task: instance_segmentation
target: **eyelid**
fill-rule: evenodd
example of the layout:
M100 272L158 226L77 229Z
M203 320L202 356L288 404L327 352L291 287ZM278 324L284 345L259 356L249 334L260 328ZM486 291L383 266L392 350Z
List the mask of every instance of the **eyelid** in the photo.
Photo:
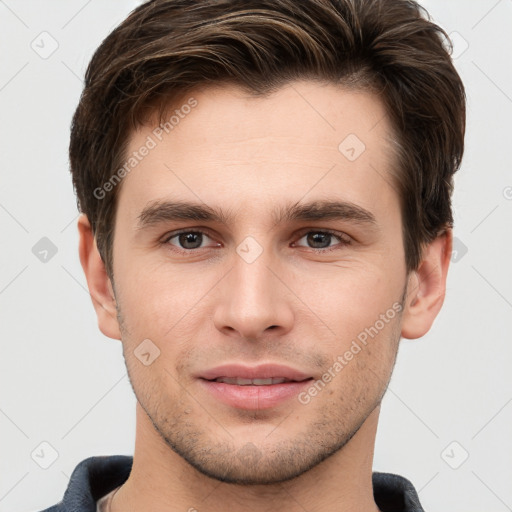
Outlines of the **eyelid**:
M301 237L308 233L327 233L340 238L346 241L352 240L352 237L345 233L340 231L335 230L328 228L323 228L307 227L297 231L296 235Z
M161 243L164 244L168 243L171 239L183 233L199 233L205 235L214 241L214 237L207 228L183 228L165 234L161 240ZM193 250L199 250L197 249L190 249L186 252L190 252Z

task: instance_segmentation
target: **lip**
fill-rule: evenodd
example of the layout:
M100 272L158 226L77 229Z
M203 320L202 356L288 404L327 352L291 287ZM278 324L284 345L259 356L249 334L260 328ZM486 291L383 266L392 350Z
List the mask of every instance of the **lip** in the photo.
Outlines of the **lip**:
M260 410L275 407L295 397L306 387L312 382L312 378L299 382L287 382L279 384L267 385L242 385L230 384L207 380L199 378L199 383L210 395L227 405L240 409L251 410Z
M265 364L252 367L236 364L226 364L202 372L197 376L200 384L205 391L218 400L225 404L239 409L252 410L268 409L277 406L290 399L297 396L305 387L309 385L313 377L290 367L278 364ZM292 381L279 384L267 385L240 385L217 382L213 380L220 377L237 377L249 379L283 377Z
M282 377L294 381L302 381L311 378L312 376L288 366L279 364L262 364L255 366L249 366L238 364L225 364L201 372L197 377L208 380L213 380L220 377L237 377L249 379L257 379L274 378Z

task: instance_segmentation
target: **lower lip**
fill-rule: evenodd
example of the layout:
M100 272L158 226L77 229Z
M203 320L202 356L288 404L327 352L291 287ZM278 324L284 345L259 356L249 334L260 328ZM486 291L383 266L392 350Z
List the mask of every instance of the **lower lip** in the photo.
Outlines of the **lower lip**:
M301 391L310 384L312 379L299 382L288 382L279 384L267 385L238 385L206 380L207 379L199 379L203 386L215 397L225 404L241 409L251 410L268 409L276 406L298 395Z

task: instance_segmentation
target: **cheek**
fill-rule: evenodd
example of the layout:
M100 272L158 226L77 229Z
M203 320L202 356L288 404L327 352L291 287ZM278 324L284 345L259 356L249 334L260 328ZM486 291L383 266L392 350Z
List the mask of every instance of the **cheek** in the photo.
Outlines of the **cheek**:
M172 269L168 266L160 265L156 268L146 264L138 263L132 266L138 270L124 269L124 276L119 269L119 279L123 284L119 291L121 312L126 329L125 341L130 345L135 345L147 338L153 341L163 352L174 351L187 344L193 338L211 315L206 309L208 302L204 297L218 279L209 280L207 274L200 272L189 272Z
M382 265L371 265L361 262L349 262L342 268L331 267L322 275L315 275L311 274L294 278L294 288L301 299L329 328L344 339L349 335L356 336L363 328L371 326L401 298L402 282L393 275L393 268ZM391 311L390 316L395 312Z
M347 386L353 388L354 397L360 397L377 395L384 390L390 378L397 352L399 337L400 318L393 308L385 312L383 317L377 320L373 319L354 328L346 331L346 335L341 336L337 346L330 349L333 363L337 363L337 374L342 377L336 380L339 392L345 393ZM340 331L345 327L340 324Z

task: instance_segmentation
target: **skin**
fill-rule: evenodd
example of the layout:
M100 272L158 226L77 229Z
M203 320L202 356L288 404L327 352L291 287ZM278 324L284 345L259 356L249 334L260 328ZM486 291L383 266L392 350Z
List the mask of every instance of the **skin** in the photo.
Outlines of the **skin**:
M289 84L266 98L253 98L232 85L194 92L198 104L125 178L119 193L113 250L113 284L107 276L86 216L79 217L80 256L102 334L121 341L130 379L138 401L136 441L132 474L113 499L111 511L283 511L376 511L371 482L373 454L380 404L390 378L401 337L416 339L428 332L443 303L452 242L450 229L427 246L417 271L406 274L399 199L390 177L395 161L389 141L392 133L382 102L374 95L306 81ZM319 379L359 335L397 302L404 308L306 405L293 398L271 409L242 410L221 403L203 390L194 376L201 371L230 361L252 365L269 361L289 365ZM291 221L276 225L271 214L276 206L327 198L351 202L371 212L377 220L377 229L347 220ZM155 199L196 201L230 214L229 222L164 221L145 229L137 229L138 215ZM352 163L337 149L341 141L351 132L364 142L366 150ZM164 242L176 229L205 230L201 248L185 249L177 237ZM262 247L262 254L249 265L235 249L249 235ZM146 367L133 352L147 338L160 349L160 356ZM156 125L150 123L132 134L129 152L139 149ZM340 232L353 241L345 246L336 235L316 242L305 235L328 229Z

